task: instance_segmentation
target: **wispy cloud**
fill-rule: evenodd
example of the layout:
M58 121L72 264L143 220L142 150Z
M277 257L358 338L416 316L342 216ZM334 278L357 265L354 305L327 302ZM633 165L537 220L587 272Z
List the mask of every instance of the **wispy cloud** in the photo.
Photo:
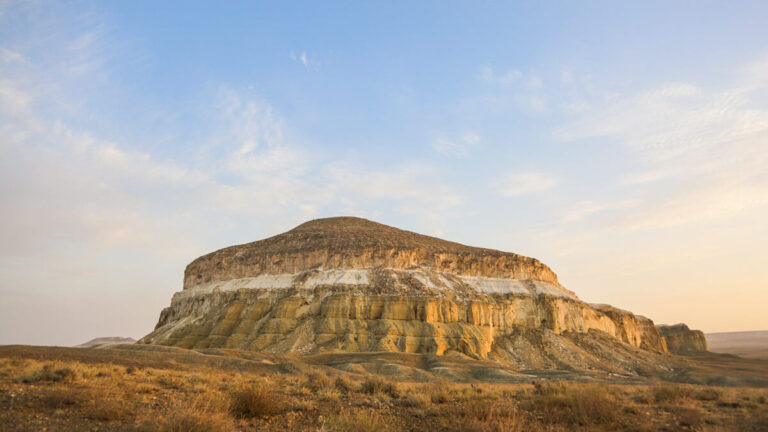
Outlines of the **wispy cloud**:
M5 48L0 48L0 60L4 63L25 63L26 59L19 53Z
M436 136L431 143L432 148L442 155L452 157L462 157L467 156L472 149L478 146L480 142L480 136L476 133L471 131L467 131L456 137L450 138L443 135Z
M512 173L492 183L492 189L499 195L505 197L513 197L533 194L543 192L548 190L560 183L561 179L555 176L541 172L528 172L524 173Z
M762 179L756 183L739 181L719 184L712 184L682 189L661 200L655 202L639 211L626 214L618 221L621 226L631 229L654 229L680 225L701 223L736 217L743 212L768 205L768 179Z
M488 97L493 100L499 99L512 102L519 107L529 112L537 114L545 112L548 107L548 95L542 77L533 72L524 73L516 69L510 69L499 73L489 66L480 67L479 79L493 88L494 94Z
M577 222L594 215L610 211L629 209L635 207L639 204L637 200L624 200L616 202L606 202L584 201L578 203L565 210L559 219L563 223Z
M633 228L650 228L725 218L764 204L768 191L768 149L768 107L763 96L768 89L768 82L761 74L760 61L736 70L731 85L714 89L683 82L669 83L632 94L613 94L607 99L586 101L574 120L556 130L555 137L563 141L584 140L600 137L627 148L637 159L636 169L620 179L630 188L664 187L648 197L644 205L645 211L635 212L620 219L623 225Z
M511 69L501 73L496 72L491 66L485 66L480 69L479 76L481 80L494 84L507 85L518 82L523 78L523 74L519 70Z
M290 59L303 65L304 67L317 69L318 63L316 60L310 59L307 53L303 51L301 53L297 53L292 50L289 54Z

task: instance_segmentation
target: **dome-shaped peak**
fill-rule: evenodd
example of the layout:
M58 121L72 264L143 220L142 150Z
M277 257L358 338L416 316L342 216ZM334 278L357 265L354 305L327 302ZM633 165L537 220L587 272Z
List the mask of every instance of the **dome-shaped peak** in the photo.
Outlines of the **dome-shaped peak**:
M502 253L493 250L472 247L396 228L366 219L357 217L343 216L316 219L306 222L287 232L262 241L250 244L264 246L266 242L277 242L284 246L293 243L302 249L309 249L328 248L341 250L377 247L400 249L420 249L432 252L449 252Z
M301 231L306 232L350 230L366 230L373 231L377 230L388 229L401 231L395 228L363 218L350 216L338 216L336 217L320 218L308 221L296 227L288 232L294 232Z

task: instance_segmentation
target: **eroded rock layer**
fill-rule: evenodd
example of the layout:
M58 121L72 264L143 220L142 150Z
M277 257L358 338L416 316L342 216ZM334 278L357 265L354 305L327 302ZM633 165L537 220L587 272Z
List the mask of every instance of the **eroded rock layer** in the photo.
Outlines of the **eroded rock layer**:
M539 336L539 344L563 344L557 350L565 352L570 349L565 337L558 342L558 335L599 334L635 349L666 352L666 344L651 320L612 307L586 304L558 283L556 275L539 261L511 253L475 248L400 230L358 218L332 218L308 222L284 234L261 241L224 249L194 260L185 271L184 290L175 294L169 308L164 309L155 330L139 342L194 348L228 348L275 352L319 353L328 352L400 352L444 355L456 352L473 358L534 359L535 343L520 334L549 335L549 343ZM526 359L520 368L537 363Z
M699 352L708 350L708 345L704 333L698 330L692 330L686 325L681 323L674 325L659 325L657 327L669 351L674 353L683 354Z

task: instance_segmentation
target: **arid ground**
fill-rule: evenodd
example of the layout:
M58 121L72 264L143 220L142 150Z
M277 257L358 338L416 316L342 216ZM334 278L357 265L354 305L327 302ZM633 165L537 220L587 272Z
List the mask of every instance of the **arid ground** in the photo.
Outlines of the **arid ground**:
M502 383L465 377L461 383L427 374L426 382L402 381L382 368L379 374L365 372L376 364L369 359L335 358L331 355L305 357L218 350L204 352L152 346L124 346L103 349L8 346L0 347L0 431L138 431L219 431L244 430L295 431L663 431L768 431L768 362L709 353L679 360L688 366L672 372L667 380L628 381L618 377L614 381L573 375L531 374L529 379ZM400 360L390 353L385 364L416 364L414 358L406 355ZM339 369L350 363L362 365L357 373ZM467 360L447 360L443 367L461 368L457 364Z
M720 353L731 354L746 358L750 358L768 360L768 331L748 331L744 332L711 333L707 335L710 351Z

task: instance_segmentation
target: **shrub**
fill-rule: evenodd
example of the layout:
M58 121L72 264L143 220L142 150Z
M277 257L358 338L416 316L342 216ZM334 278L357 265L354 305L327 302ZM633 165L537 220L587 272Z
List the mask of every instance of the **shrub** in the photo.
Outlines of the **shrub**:
M182 378L172 374L166 373L157 376L154 380L157 384L162 386L167 389L180 389L184 388L186 384Z
M689 428L697 430L702 426L703 422L702 413L695 408L672 405L666 409L675 417L680 425Z
M545 383L540 381L536 381L533 383L534 387L534 393L541 396L554 395L561 393L566 390L564 384L560 383L555 384L551 383Z
M421 393L410 393L402 398L400 401L400 405L405 407L418 408L423 408L429 406L431 403L431 398L429 395Z
M683 399L689 398L692 394L692 390L689 388L677 385L663 385L654 387L652 391L654 399L657 403L666 402L673 403Z
M134 387L134 391L139 394L149 394L153 393L158 390L158 388L151 384L143 383L139 383Z
M318 391L317 396L319 400L324 401L330 402L339 400L341 395L340 391L334 388L326 388Z
M299 396L308 396L312 394L312 390L306 387L300 386L296 387L293 387L291 393L292 395Z
M375 395L380 394L386 394L393 398L397 398L401 395L399 389L395 383L378 377L368 377L361 387L361 392Z
M651 404L652 400L650 396L644 392L633 396L632 399L635 403L642 404Z
M310 389L313 393L317 393L321 390L326 389L332 386L332 382L330 378L325 374L314 372L308 375L306 381L301 385L304 387Z
M715 389L711 388L706 388L695 392L694 396L697 400L704 401L715 401L720 400L721 396L722 396L721 392Z
M441 404L451 402L453 399L452 395L446 390L442 389L438 389L431 392L430 397L431 402L437 404Z
M70 389L58 389L50 392L44 395L41 400L43 406L52 409L60 409L69 407L80 404L84 399L81 391Z
M353 390L353 386L351 382L347 379L343 377L339 376L334 382L334 386L340 391L343 393L348 393L352 391Z
M231 392L230 397L229 411L234 417L241 418L258 418L281 413L284 409L284 402L281 396L271 391L263 385L244 385Z
M33 374L24 376L21 380L25 383L33 383L42 381L53 382L72 382L76 377L76 373L71 367L55 367L51 362L43 365L40 369L34 372Z
M318 409L317 402L313 400L293 400L291 403L291 409L295 411L305 412L314 411Z

